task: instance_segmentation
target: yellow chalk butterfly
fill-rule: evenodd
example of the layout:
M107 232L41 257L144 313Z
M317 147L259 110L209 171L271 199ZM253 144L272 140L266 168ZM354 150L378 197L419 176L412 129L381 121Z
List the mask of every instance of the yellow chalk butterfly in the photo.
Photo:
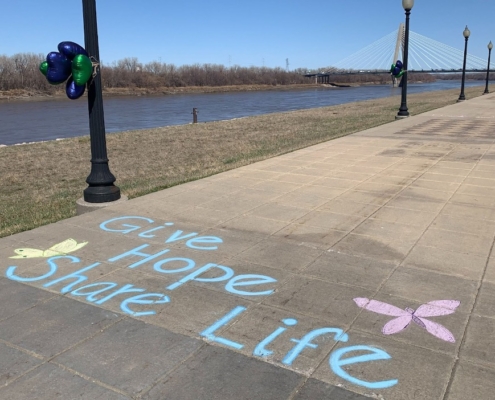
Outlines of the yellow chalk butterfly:
M30 248L23 248L15 249L14 252L19 255L10 257L10 258L14 259L27 258L46 258L56 256L64 255L75 251L85 246L89 242L84 242L78 243L73 239L68 239L64 241L53 246L46 250L42 250Z

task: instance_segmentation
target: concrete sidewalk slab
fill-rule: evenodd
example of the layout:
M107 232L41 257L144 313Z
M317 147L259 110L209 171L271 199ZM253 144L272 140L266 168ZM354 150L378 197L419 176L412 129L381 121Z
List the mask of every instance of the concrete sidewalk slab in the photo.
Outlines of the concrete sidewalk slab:
M494 343L495 258L492 254L495 231L495 95L488 95L348 136L152 194L0 240L1 277L0 292L0 398L119 398L178 399L358 399L368 397L388 399L491 399L495 372Z

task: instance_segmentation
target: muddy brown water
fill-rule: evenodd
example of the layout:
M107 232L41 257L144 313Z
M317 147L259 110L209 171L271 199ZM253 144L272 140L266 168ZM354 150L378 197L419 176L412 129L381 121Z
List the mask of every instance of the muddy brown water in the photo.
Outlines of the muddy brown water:
M104 99L104 109L106 132L111 133L127 130L142 129L191 123L193 119L192 112L193 108L198 108L198 122L205 122L231 119L257 115L321 107L378 98L400 95L401 88L393 88L389 85L378 85L347 88L317 88L294 90L216 93L202 94L182 94L162 96L116 97ZM58 100L19 102L0 102L0 145L7 145L89 135L87 103L85 99L74 100ZM431 83L408 85L408 93L413 93L460 88L460 81L438 81ZM466 81L466 87L484 85L483 81Z

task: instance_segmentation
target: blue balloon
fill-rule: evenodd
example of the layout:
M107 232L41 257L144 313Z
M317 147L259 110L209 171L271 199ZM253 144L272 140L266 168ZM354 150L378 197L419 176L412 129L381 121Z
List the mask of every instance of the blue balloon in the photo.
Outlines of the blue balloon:
M85 85L80 86L76 85L72 78L72 77L67 81L66 86L66 93L68 98L73 100L77 99L83 95L85 91Z
M399 60L397 60L396 65L397 68L398 66L401 70L403 66L403 63Z
M73 60L76 55L82 54L86 56L88 56L88 54L84 48L76 43L70 41L66 41L58 44L58 49L60 53L65 55L69 60Z
M398 74L402 71L401 70L400 68L396 66L393 71L392 74L395 76L400 75Z
M56 52L50 52L47 56L46 60L47 62L47 70L46 77L49 82L53 84L59 84L64 82L68 79L72 72L72 64L70 60L64 55L60 53Z

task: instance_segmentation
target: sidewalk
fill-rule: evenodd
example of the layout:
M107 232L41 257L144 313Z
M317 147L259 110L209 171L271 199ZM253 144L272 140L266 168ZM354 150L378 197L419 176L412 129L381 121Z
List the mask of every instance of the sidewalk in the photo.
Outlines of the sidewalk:
M495 230L495 94L491 94L159 192L0 240L0 399L87 399L248 400L385 399L492 399L495 388L495 257L492 253Z

